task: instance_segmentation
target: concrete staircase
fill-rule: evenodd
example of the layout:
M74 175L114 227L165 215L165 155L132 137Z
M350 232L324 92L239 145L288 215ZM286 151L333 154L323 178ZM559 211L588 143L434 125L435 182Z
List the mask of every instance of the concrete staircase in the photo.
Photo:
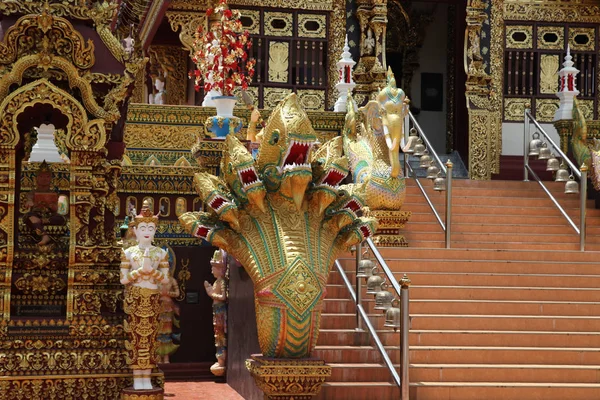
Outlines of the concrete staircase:
M587 252L579 252L579 239L535 182L496 181L486 182L454 180L452 249L444 249L444 235L413 181L409 182L405 209L412 211L413 215L404 232L409 244L408 248L379 248L398 280L406 272L412 281L411 296L410 362L411 400L511 400L587 400L600 398L600 252L600 211L588 206ZM318 399L399 399L399 393L368 334L355 332L354 306L336 270L331 273L319 342L315 356L324 359L333 366L333 376L324 386ZM384 315L373 308L373 296L364 294L364 303L393 362L399 363L399 334L383 326ZM572 217L579 216L578 196L561 194L564 185L550 182L549 186ZM444 194L432 191L430 180L422 180L438 209L443 213ZM354 260L348 255L340 261L354 283Z

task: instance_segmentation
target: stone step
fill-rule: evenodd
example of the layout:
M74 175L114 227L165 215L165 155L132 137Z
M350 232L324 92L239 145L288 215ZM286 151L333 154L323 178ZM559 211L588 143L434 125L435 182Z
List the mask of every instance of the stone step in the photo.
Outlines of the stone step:
M525 225L518 225L514 223L498 224L468 223L459 223L453 222L452 227L452 233L476 233L505 234L509 233L520 234L567 234L573 232L564 219L565 224L557 224L555 225L542 223ZM437 233L442 232L440 225L433 219L426 222L414 222L412 216L406 230L412 232L433 232ZM600 226L588 226L586 232L588 236L600 234Z
M452 210L453 216L453 220L460 221L458 215L462 214L495 215L505 215L509 216L513 215L534 216L561 216L560 212L552 203L548 204L539 204L528 206L516 205L518 206L498 206L482 204L453 204ZM432 211L429 206L424 200L422 203L405 205L402 209L417 213L428 213ZM572 218L579 215L579 207L563 207L567 213ZM586 216L594 218L600 216L600 210L589 208L586 211ZM444 210L441 204L435 208L440 214L444 215Z
M486 196L477 195L469 196L453 191L452 198L452 204L453 208L460 205L478 205L508 207L537 207L539 206L552 208L555 207L551 199L542 192L539 197L516 197L504 196L497 194ZM557 199L560 205L566 209L570 208L579 210L580 202L579 196L572 196ZM412 211L412 206L425 202L421 193L416 194L407 194L403 209ZM443 209L446 201L446 197L445 193L437 193L432 195L427 194L433 204ZM587 200L586 205L588 209L593 210L595 205L594 200Z
M330 400L337 399L352 400L389 399L398 399L400 392L398 387L393 383L381 382L325 382L319 394L313 400ZM415 396L410 398L416 399Z
M483 346L410 346L410 362L419 364L538 364L557 365L561 364L572 365L600 365L600 348L571 348L549 347L511 347L501 346L497 347ZM342 359L355 357L350 350L343 350L338 357ZM333 355L330 348L325 349L328 355ZM395 350L388 350L389 354L394 354Z
M505 382L538 383L558 383L562 382L579 383L598 383L598 377L600 369L600 365L574 365L516 364L410 364L410 378L413 383L424 382Z
M490 400L495 399L512 400L588 400L600 398L600 384L584 383L530 383L508 382L442 382L424 382L410 383L410 398L421 400L453 400L457 399L464 400ZM342 397L346 399L358 399L361 397ZM337 387L336 393L341 392Z

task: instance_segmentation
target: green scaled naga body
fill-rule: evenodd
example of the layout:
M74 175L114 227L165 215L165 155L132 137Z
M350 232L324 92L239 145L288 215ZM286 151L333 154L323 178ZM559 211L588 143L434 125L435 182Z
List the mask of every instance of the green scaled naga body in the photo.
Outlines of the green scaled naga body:
M254 285L256 315L260 348L264 356L292 358L308 357L316 345L326 284L330 269L339 253L375 233L377 222L372 218L361 217L364 204L364 185L338 186L348 173L347 160L342 155L342 141L338 138L325 144L314 152L316 135L305 112L299 106L296 95L292 93L276 107L265 126L256 162L240 141L232 136L227 136L219 179L207 173L198 173L195 178L196 187L209 212L185 213L179 220L191 234L225 250L240 262L251 277Z

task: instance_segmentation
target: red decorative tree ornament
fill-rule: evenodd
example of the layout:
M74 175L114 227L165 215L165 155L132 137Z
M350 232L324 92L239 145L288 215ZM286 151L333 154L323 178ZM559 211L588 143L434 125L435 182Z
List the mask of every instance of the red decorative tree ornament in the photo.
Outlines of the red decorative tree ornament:
M252 44L247 31L243 30L240 20L240 14L238 10L230 10L226 0L220 0L219 5L214 9L208 9L206 13L207 19L213 14L221 17L212 24L206 33L201 25L195 35L196 39L193 44L194 52L192 60L198 68L189 75L195 79L195 88L198 92L203 82L205 94L214 88L225 96L232 96L235 87L246 89L251 82L254 72L255 60L247 56Z

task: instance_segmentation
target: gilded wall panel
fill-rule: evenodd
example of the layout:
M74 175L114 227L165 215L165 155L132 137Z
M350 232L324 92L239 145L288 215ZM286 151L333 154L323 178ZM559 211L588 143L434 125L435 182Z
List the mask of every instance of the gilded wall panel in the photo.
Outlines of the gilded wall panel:
M595 28L591 27L570 27L568 31L568 39L569 45L572 51L595 51Z
M264 34L270 36L289 37L293 36L293 16L291 13L277 12L264 12Z
M530 25L510 25L506 27L506 48L519 49L529 49L533 48L533 27Z
M254 10L243 9L239 10L241 15L241 19L244 29L247 30L251 34L256 34L256 35L260 34L260 11ZM250 22L247 25L246 22Z
M292 93L292 89L280 88L268 88L264 88L263 98L264 104L266 109L274 109L278 103L284 99L288 94Z
M317 38L326 38L326 15L308 14L298 14L298 37Z
M600 23L600 6L591 2L582 2L555 0L547 0L543 1L535 0L503 0L504 20L528 21L561 22L596 23Z
M543 50L563 50L565 46L564 45L564 27L558 26L537 26L537 48Z
M290 66L289 63L289 42L279 42L273 41L269 43L269 59L268 70L269 82L278 83L288 83Z
M539 89L540 93L545 94L554 94L558 89L559 56L554 54L542 54L540 57L540 76Z
M166 125L142 124L127 124L125 128L125 135L124 140L128 148L133 148L138 149L142 148L151 149L188 149L192 147L196 140L199 128L190 126Z
M306 110L315 111L319 111L324 109L325 103L325 90L298 90L297 93L299 101L302 107Z
M248 87L245 92L251 97L253 105L259 104L259 88L257 87ZM240 87L236 87L233 92L237 99L236 103L236 107L246 107L246 104L242 101L241 94L242 91Z
M555 113L558 108L559 103L559 99L557 98L555 99L535 99L535 106L536 108L535 117L538 122L552 122Z
M526 98L513 98L506 97L504 100L504 120L513 122L514 121L523 121L524 117L524 112L526 105L530 103L530 99Z

